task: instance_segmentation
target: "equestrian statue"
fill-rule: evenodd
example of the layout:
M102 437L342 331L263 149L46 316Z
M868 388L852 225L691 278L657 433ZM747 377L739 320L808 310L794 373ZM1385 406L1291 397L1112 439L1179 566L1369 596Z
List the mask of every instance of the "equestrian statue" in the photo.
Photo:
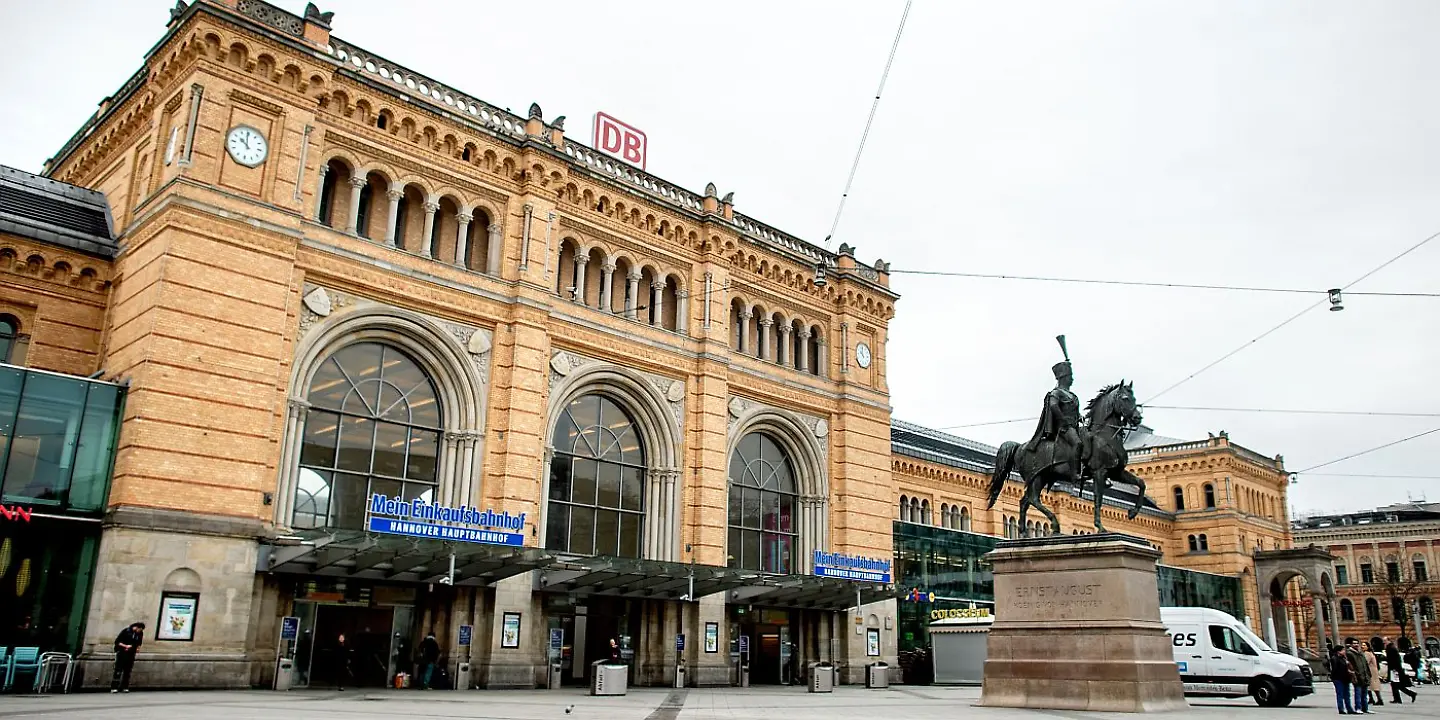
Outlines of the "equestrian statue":
M1071 390L1073 374L1064 335L1056 337L1065 359L1051 368L1058 384L1047 394L1039 423L1032 438L1027 443L1007 442L1001 445L996 456L989 492L987 510L995 505L1012 471L1017 471L1026 486L1020 503L1018 524L1023 537L1027 537L1026 520L1028 508L1035 507L1046 517L1054 534L1060 534L1060 524L1056 514L1042 503L1042 493L1063 480L1080 489L1088 479L1094 482L1094 526L1098 532L1106 532L1102 519L1102 509L1107 488L1114 481L1124 481L1139 487L1135 503L1127 515L1132 519L1137 516L1145 499L1144 481L1126 469L1128 458L1124 445L1125 436L1141 423L1141 413L1133 394L1133 383L1121 382L1104 387L1085 405L1083 422L1078 398Z

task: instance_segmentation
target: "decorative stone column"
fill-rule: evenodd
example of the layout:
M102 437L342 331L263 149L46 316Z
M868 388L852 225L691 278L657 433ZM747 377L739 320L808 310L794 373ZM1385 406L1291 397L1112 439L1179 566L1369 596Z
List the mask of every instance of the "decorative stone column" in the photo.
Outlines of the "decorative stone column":
M827 343L826 343L823 333L815 337L815 341L817 350L817 357L816 366L813 370L814 374L823 377L830 378L830 372Z
M1316 593L1311 596L1315 630L1317 634L1317 646L1311 650L1319 654L1323 653L1326 642L1327 632L1327 625L1325 620L1322 595Z
M676 310L677 314L676 331L683 335L688 335L689 303L688 304L689 293L687 289L680 287L677 291L677 306Z
M393 247L397 245L397 240L400 230L397 226L399 206L404 194L402 190L390 189L386 194L389 201L387 217L387 227L385 239L386 244Z
M770 344L771 328L773 324L773 318L769 317L761 317L758 321L759 328L758 339L758 350L757 357L762 360L771 360L770 351Z
M352 176L349 180L352 190L350 198L346 232L350 234L358 234L358 223L361 193L367 182L365 176Z
M602 266L601 278L600 301L600 309L607 313L613 313L613 275L616 269L615 263L611 260L607 259Z
M1338 609L1335 604L1335 598L1332 596L1325 599L1330 609L1330 614L1333 633L1332 637L1335 644L1339 645L1341 636L1340 630Z
M658 280L652 283L651 290L651 316L653 320L651 324L658 327L663 327L663 293L665 286L664 281Z
M627 275L627 293L625 305L625 315L628 319L637 320L637 303L638 287L641 276L638 272Z
M434 229L434 217L439 208L437 203L427 201L423 206L425 214L423 224L423 228L422 241L420 251L421 256L428 258L432 257L432 245Z
M811 330L807 327L802 327L799 333L799 370L803 373L811 372L810 365L810 344L812 335Z
M319 166L317 176L315 214L316 221L323 223L325 219L323 216L324 204L323 200L324 196L325 181L329 170L329 164L323 164Z
M456 248L454 261L457 266L464 268L468 266L467 260L468 256L468 229L472 219L472 215L462 212L456 214L457 226Z
M298 461L304 426L310 405L307 401L293 398L289 400L279 471L279 481L277 485L276 512L275 522L281 527L289 527L292 519L295 489L298 473Z
M787 367L793 367L791 342L792 340L793 326L787 324L783 324L778 327L779 333L779 350L777 360L778 363Z
M492 223L487 227L488 235L487 262L485 272L492 275L499 276L503 248L502 229L500 224Z
M742 354L751 354L751 349L747 346L749 345L748 338L749 320L753 317L753 313L749 309L745 309L738 313L739 322L738 333L738 352Z
M580 304L586 304L585 297L586 273L586 269L589 259L588 253L584 254L577 253L574 257L575 294L573 299Z

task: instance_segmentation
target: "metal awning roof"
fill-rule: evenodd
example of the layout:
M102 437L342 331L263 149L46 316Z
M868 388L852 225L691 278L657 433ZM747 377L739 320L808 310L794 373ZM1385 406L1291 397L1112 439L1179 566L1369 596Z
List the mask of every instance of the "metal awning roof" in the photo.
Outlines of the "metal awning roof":
M577 556L531 547L503 546L388 535L355 530L337 531L303 531L262 546L256 569L261 572L398 582L438 582L448 574L451 553L455 554L456 586L482 586L533 570L540 570L535 579L535 590L580 596L593 595L681 601L726 592L726 601L782 608L839 610L894 597L894 586L807 575L771 575L744 569L643 559Z
M455 555L455 585L473 586L484 585L545 566L552 560L544 549L436 540L354 531L303 531L282 541L262 546L257 565L258 572L266 572L402 582L437 582L448 575L451 553Z

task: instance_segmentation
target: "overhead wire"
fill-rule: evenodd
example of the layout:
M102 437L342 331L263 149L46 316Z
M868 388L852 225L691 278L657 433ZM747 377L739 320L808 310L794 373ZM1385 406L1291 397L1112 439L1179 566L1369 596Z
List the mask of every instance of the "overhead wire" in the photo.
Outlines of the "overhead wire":
M1076 278L931 270L901 269L892 268L887 271L891 274L906 274L924 276L956 277L976 279L1007 280L1117 286L1180 289L1295 294L1315 294L1328 296L1329 289L1313 289L1278 287L1222 285L1085 278ZM1354 296L1433 298L1440 298L1440 293L1416 292L1360 292L1345 293Z
M1439 432L1440 426L1430 430L1363 450L1332 460L1297 471L1293 471L1291 475L1301 475L1317 469L1325 467L1391 447Z
M1360 411L1313 409L1249 408L1238 407L1184 406L1156 405L1143 405L1147 409L1157 409L1187 411L1218 412L1236 412L1361 417L1426 418L1440 418L1440 413L1381 411ZM1038 420L1037 416L947 426L935 429L946 430L1006 424Z
M891 70L913 1L907 0L903 13L888 55L887 59L851 168L830 230L825 239L825 248L829 249L831 241L837 230L845 204L852 187L878 108L884 88Z

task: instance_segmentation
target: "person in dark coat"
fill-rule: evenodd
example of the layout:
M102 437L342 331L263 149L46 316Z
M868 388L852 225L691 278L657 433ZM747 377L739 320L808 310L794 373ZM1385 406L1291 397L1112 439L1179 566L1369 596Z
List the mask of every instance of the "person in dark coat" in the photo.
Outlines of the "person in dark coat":
M1328 663L1328 671L1335 690L1338 714L1357 714L1352 705L1351 688L1355 678L1344 648L1338 645L1331 647Z
M1353 673L1352 681L1354 698L1353 705L1355 712L1362 714L1369 714L1369 689L1370 679L1369 664L1366 660L1364 651L1359 641L1352 637L1347 639L1344 653Z
M1402 702L1401 693L1406 693L1414 704L1418 694L1410 689L1412 683L1404 665L1401 654L1395 644L1391 642L1386 644L1386 662L1392 673L1392 681L1390 685L1392 694L1392 701L1397 704Z
M342 692L347 682L353 686L354 682L352 659L353 650L347 643L345 635L342 633L337 636L337 643L335 651L337 666L337 689Z
M113 647L115 654L115 662L112 680L111 693L129 692L130 677L136 655L144 639L145 624L141 622L135 622L117 634Z
M434 670L440 654L440 648L433 632L428 634L422 641L419 648L420 660L420 677L422 689L430 689Z

